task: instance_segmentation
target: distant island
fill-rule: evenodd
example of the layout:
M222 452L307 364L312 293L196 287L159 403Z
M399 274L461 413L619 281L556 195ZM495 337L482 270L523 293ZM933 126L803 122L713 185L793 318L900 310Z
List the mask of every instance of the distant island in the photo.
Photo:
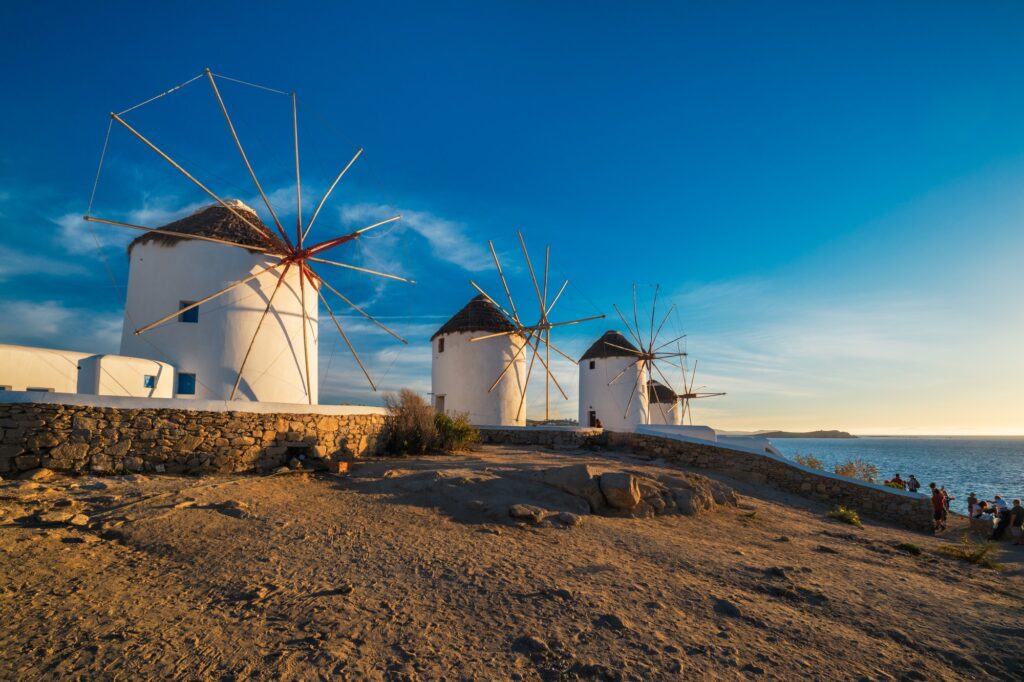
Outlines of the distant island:
M771 431L759 432L756 435L767 438L808 438L831 439L854 439L858 437L844 431L834 430L816 430L818 431L804 432Z

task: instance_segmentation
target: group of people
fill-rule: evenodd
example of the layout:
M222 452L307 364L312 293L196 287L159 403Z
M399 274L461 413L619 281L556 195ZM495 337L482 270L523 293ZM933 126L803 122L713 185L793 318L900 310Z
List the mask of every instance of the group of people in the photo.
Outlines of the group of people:
M921 486L921 485L915 475L911 474L908 480L902 479L900 473L897 472L892 479L886 481L883 483L887 486L917 493Z
M1012 500L1012 505L1007 503L1000 495L995 495L992 501L979 500L973 491L967 499L970 518L991 519L993 529L990 538L994 540L1001 540L1009 529L1015 545L1024 545L1024 510L1019 499Z

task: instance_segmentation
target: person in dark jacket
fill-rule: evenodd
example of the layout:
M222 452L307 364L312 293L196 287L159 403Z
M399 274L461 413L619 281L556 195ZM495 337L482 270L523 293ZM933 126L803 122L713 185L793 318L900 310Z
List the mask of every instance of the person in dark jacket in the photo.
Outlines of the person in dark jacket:
M1024 510L1019 499L1013 499L1013 505L1010 510L1010 522L1011 534L1014 539L1014 545L1024 545Z

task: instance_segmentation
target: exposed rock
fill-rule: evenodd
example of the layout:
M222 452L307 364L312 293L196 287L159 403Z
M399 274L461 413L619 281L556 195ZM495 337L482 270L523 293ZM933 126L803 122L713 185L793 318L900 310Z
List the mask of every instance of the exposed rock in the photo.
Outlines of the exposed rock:
M78 513L71 517L68 522L69 523L74 526L79 526L79 527L88 525L90 520L88 516L82 513Z
M598 512L604 505L604 499L598 482L598 478L589 466L581 464L542 470L539 474L540 481L571 494L584 498L590 506L592 512Z
M23 472L19 477L21 480L46 481L51 479L56 476L55 472L47 468L40 468Z
M549 513L545 510L530 504L515 504L509 508L509 516L518 519L525 520L535 525L539 525Z
M728 600L724 599L716 599L714 605L714 611L721 615L733 618L737 618L741 617L741 611L735 604Z
M601 492L608 505L616 509L627 511L632 510L640 504L642 498L637 480L632 474L617 472L606 472L600 476L599 483Z

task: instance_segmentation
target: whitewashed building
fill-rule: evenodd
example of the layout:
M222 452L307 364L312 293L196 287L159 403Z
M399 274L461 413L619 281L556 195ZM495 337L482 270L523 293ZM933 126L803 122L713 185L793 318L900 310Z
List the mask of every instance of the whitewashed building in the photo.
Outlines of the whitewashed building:
M649 380L647 389L649 419L648 424L661 425L678 425L682 423L681 418L682 404L677 395L671 388L662 383L655 380Z
M188 310L181 310L279 261L255 248L251 251L215 243L150 232L137 237L128 247L129 275L120 356L0 344L0 390L90 394L116 396L229 400L244 359L246 367L234 399L275 403L297 403L318 402L318 294L307 280L306 305L310 386L306 388L302 308L297 268L290 269L254 342L254 334L279 277L273 269L215 299ZM251 227L218 203L162 227L166 230L215 238L255 247L264 243ZM183 311L164 323L138 335L135 331L177 310ZM235 200L233 208L249 212L251 221L270 232L251 208Z
M255 331L277 283L279 271L271 271L207 303L181 313L168 322L137 335L136 330L246 278L279 261L256 250L248 251L225 245L146 232L128 246L130 265L121 350L123 355L167 361L177 369L174 397L219 400L229 400L244 359L245 369L234 399L286 403L308 402L302 325L303 321L298 269L291 268L254 342ZM201 235L258 247L266 243L247 224L218 203L163 227L170 231ZM311 403L318 403L318 347L317 343L318 295L307 280L306 287L306 311ZM250 221L270 233L253 209L236 200L232 207L248 212Z
M513 334L472 342L472 338L488 334L513 331L514 327L483 295L474 298L432 335L432 393L435 410L452 415L465 413L474 425L521 426L526 425L526 407L520 405L525 377L525 352L519 354L512 366L491 391L492 386L525 341L521 335Z
M638 349L618 331L607 331L586 350L579 362L579 426L601 426L606 429L621 431L633 431L637 425L648 423L647 372L637 360Z

